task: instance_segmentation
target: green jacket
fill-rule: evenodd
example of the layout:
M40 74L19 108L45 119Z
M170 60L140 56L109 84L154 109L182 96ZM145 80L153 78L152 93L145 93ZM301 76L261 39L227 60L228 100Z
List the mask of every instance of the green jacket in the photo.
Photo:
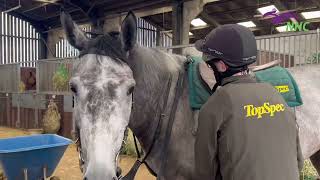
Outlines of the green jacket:
M196 179L207 180L299 180L299 171L303 166L303 158L301 152L298 135L298 130L293 112L287 105L279 93L271 85L264 83L258 83L249 75L234 76L224 79L222 83L222 87L214 93L200 111L199 118L199 127L195 145Z

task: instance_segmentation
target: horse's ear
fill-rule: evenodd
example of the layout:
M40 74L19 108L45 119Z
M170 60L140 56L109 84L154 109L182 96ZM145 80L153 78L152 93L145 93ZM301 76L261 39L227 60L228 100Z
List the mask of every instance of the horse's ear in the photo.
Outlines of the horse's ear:
M122 45L125 51L132 49L135 44L137 40L137 19L133 12L130 11L127 15L122 23L121 28L121 35Z
M70 15L64 12L62 12L60 17L62 26L65 32L67 39L71 45L80 50L81 50L86 47L89 41L88 37L85 34L72 19Z

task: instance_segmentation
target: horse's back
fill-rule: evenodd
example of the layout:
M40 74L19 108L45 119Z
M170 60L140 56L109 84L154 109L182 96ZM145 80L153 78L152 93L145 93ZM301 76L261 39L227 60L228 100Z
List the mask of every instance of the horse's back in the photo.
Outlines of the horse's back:
M320 64L314 64L312 65L306 65L293 67L288 69L296 81L298 85L302 95L303 105L296 108L296 112L297 122L299 126L300 130L299 137L300 135L300 141L303 154L304 157L307 158L309 157L320 149L320 97Z

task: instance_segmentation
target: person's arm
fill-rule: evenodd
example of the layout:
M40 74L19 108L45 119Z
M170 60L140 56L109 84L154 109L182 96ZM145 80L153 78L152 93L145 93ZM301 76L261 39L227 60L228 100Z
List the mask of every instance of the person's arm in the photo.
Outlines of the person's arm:
M217 136L220 125L223 120L223 115L222 108L224 103L220 104L225 100L220 94L214 94L202 108L199 115L199 124L197 133L196 137L195 148L195 168L196 180L206 180L215 179L218 170L217 153L218 148L217 143L218 138Z

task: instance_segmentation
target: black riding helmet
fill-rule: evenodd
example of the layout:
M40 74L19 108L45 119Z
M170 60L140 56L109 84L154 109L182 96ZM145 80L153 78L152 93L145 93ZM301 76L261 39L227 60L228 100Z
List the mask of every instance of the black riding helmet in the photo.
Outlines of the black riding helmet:
M243 26L235 24L229 24L227 25L222 25L218 27L213 30L202 40L198 40L195 45L196 49L203 52L203 57L204 61L208 62L216 59L220 59L227 65L232 68L246 67L256 61L257 51L257 47L255 37L253 33L247 28Z

